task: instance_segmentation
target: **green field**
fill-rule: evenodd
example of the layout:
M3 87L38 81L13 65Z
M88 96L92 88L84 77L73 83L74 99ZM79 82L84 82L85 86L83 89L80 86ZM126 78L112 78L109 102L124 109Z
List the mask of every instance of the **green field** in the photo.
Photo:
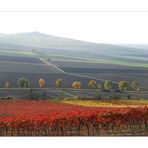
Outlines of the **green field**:
M36 57L36 54L33 53L28 51L21 51L6 49L2 49L4 50L0 49L0 55L3 56L1 55L6 56L13 56L17 57L15 56L22 57Z
M41 57L45 57L45 58L49 57L51 60L55 60L56 62L56 60L65 61L75 62L78 63L76 62L93 63L98 63L103 64L101 63L108 64L112 64L126 66L135 67L139 67L148 68L148 64L147 63L148 59L147 58L133 57L132 58L132 59L137 60L142 60L143 62L144 63L140 63L136 62L138 63L133 62L133 63L128 61L128 58L127 61L125 57L125 61L116 60L117 59L115 58L114 58L115 60L110 60L105 58L88 57L82 57L78 56L76 57L68 55L56 54L50 54L48 53L44 55L40 55ZM0 50L0 54L3 55L15 56L24 57L36 57L40 54L36 54L31 52L22 51L8 50L4 49L6 50ZM121 56L116 56L119 57Z

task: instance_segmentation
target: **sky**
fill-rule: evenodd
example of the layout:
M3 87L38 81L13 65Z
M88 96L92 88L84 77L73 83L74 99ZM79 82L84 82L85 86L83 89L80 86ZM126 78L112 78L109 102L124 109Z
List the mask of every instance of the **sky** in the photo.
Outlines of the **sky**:
M61 1L56 0L52 3L48 5L44 0L42 0L43 7L40 3L33 0L25 1L15 0L12 2L17 1L14 3L10 2L8 6L8 0L4 0L6 1L0 7L0 33L13 34L11 33L29 32L36 31L52 35L80 40L101 43L119 43L148 44L148 11L145 11L148 5L142 5L138 10L139 3L135 0L130 3L129 1L125 0L119 3L119 0L114 0L118 5L111 3L110 4L110 0L104 0L101 5L97 5L96 0L91 0L91 4L89 0L85 0L85 2L81 0L76 0L71 3L67 0L63 0L66 2L61 4ZM48 10L50 12L44 12ZM128 2L128 6L127 3L124 2Z

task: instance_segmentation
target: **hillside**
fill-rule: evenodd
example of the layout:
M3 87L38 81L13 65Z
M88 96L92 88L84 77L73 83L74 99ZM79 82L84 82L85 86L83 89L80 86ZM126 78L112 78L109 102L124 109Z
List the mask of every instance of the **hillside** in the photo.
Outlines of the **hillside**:
M144 46L141 46L137 48L134 47L136 46L128 47L128 45L113 45L109 44L93 43L87 42L71 39L53 36L45 34L38 32L29 32L27 33L20 33L7 35L5 34L0 34L0 49L3 50L19 51L26 52L31 52L33 48L34 49L39 52L44 54L54 60L75 60L91 62L96 63L106 63L129 66L143 67L147 67L148 59L147 61L148 50L141 48Z
M117 53L122 52L128 52L130 53L135 51L137 52L141 52L134 48L133 48L116 45L107 44L95 43L86 42L72 39L65 38L53 36L45 34L38 32L29 32L27 33L20 33L7 35L5 34L0 34L0 43L4 43L16 45L21 46L27 46L39 48L55 49L68 50L73 51L77 51L77 50L81 52L82 51L93 53L94 52L99 52L104 53L108 52L109 53L113 52Z
M148 50L136 46L128 47L130 45L113 45L109 44L93 43L70 39L53 36L37 32L30 32L26 33L20 33L8 35L4 34L0 34L0 70L1 74L0 81L0 85L4 86L6 80L12 81L14 87L18 78L22 76L29 78L32 82L34 86L38 87L38 78L42 77L46 78L49 83L50 81L50 87L54 87L56 79L60 78L64 79L66 83L65 87L70 87L73 81L78 80L83 83L83 87L87 87L87 83L89 79L95 79L101 81L101 82L107 79L112 81L116 83L121 80L125 80L129 82L134 80L138 80L143 88L146 88L148 85L147 77L148 67L148 61L147 57L148 53ZM67 74L59 73L55 67L59 68ZM41 58L47 62L36 62ZM52 64L53 66L49 65Z

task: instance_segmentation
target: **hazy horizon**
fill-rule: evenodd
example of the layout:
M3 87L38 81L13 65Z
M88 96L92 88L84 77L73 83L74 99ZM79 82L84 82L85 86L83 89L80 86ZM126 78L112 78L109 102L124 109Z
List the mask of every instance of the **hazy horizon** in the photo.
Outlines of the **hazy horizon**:
M23 12L4 12L0 14L1 22L0 33L9 34L24 32L32 32L36 31L47 34L55 36L90 42L98 43L117 44L148 44L148 23L145 18L147 19L148 13L127 13L117 12L113 13L105 12L100 13L94 12L82 12L78 13L68 12L31 12L27 13Z
M148 43L111 43L103 42L105 43L99 42L88 41L77 39L78 38L74 38L59 36L47 33L40 32L36 30L32 30L32 31L23 32L22 30L22 32L8 33L1 33L0 31L0 35L3 35L1 34L6 35L13 35L26 34L33 33L33 34L37 33L45 35L57 37L62 38L74 40L79 41L91 43L102 44L110 44L114 45L125 46L125 45L130 47L130 46L135 48L138 47L136 48L141 48L141 46L147 49L147 47Z

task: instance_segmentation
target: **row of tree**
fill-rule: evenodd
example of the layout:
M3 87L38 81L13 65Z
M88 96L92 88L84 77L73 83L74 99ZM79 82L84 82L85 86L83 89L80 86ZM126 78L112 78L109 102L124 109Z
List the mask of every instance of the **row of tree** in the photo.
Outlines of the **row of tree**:
M99 89L112 90L113 88L113 83L109 80L105 80L103 84L99 83L95 80L90 80L88 83L88 87L92 89ZM128 89L130 86L133 90L138 91L140 90L140 83L137 81L132 81L132 83L130 84L126 81L120 81L118 84L118 86L119 90L124 91L128 90ZM21 77L20 79L19 77L17 84L19 88L26 88L30 87L30 82L27 78ZM72 87L76 89L78 89L82 88L82 83L79 81L75 81L72 83ZM40 78L38 83L40 88L44 88L46 85L46 81L42 78ZM63 80L61 79L57 79L55 83L58 88L61 88L63 85ZM11 87L10 82L6 81L5 87L8 88L10 88Z
M120 81L118 82L118 86L119 90L124 91L128 90L130 86L133 90L138 91L140 90L140 83L139 82L135 80L136 81L132 81L130 85L127 81ZM94 80L90 80L88 86L91 88L95 88L108 90L112 90L113 88L113 83L109 80L105 80L103 84L99 84L101 83L97 84L97 82Z

